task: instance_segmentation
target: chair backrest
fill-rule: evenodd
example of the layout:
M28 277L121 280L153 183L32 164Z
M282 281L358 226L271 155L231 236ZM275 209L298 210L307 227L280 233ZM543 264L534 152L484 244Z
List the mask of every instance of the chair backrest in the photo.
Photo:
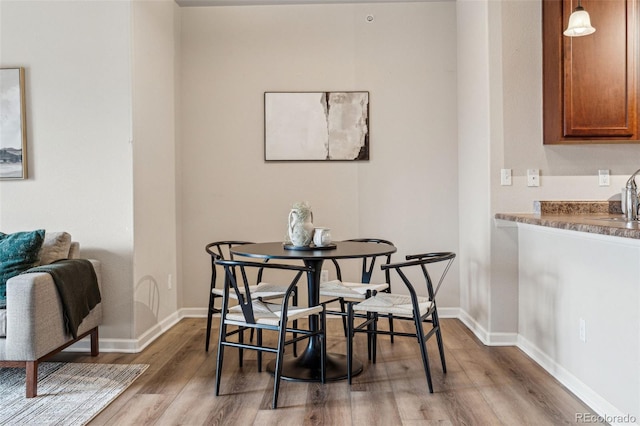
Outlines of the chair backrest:
M291 281L282 299L282 305L285 315L282 319L282 323L286 323L286 309L284 309L288 304L289 298L294 291L302 275L306 272L308 276L314 272L313 268L309 266L282 264L257 262L238 260L227 260L219 259L214 262L224 268L225 272L224 299L222 309L224 313L228 309L229 295L231 291L235 292L239 304L242 310L246 322L250 324L255 324L255 318L252 301L250 286L247 276L247 270L255 268L261 273L265 269L271 269L295 271L295 275ZM240 270L240 274L237 274L236 270Z
M236 246L248 244L252 244L252 242L244 241L238 241L231 240L227 241L218 241L207 244L205 248L206 252L211 256L211 268L212 272L211 277L211 285L210 289L214 289L216 287L217 277L217 271L215 261L220 259L225 260L233 260L234 256L230 251L230 249ZM257 278L261 280L261 273Z
M403 270L411 267L420 266L425 280L428 295L430 300L434 301L439 289L455 258L456 254L452 252L434 252L432 253L427 253L411 255L406 255L406 261L398 263L381 265L381 268L386 271L395 270L402 280L414 300L417 296L415 289ZM440 262L447 262L435 287L427 268L427 265Z
M375 269L376 261L380 258L382 262L387 264L391 263L391 254L386 255L370 256L361 258L361 275L360 282L369 284ZM374 244L387 244L393 246L395 245L388 240L373 238L358 238L346 240L344 241L363 242ZM331 259L334 265L336 270L337 279L342 281L342 271L338 262L336 259ZM386 283L390 283L390 274L388 270L384 271Z

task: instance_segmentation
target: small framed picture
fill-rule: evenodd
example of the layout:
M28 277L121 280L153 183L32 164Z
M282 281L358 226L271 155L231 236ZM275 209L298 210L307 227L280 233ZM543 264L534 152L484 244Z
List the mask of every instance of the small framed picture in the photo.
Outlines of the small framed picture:
M0 179L27 179L27 157L26 152L27 144L26 133L24 68L8 68L0 70Z
M264 98L265 118L265 161L348 161L369 160L369 92L265 92Z

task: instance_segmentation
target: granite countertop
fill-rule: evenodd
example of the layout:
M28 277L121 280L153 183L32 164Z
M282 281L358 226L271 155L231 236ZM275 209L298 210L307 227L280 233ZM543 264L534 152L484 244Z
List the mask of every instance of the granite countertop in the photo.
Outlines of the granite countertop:
M534 213L497 213L494 218L503 220L568 230L627 238L640 239L640 222L630 222L605 219L623 219L620 207L620 201L539 201L534 203Z

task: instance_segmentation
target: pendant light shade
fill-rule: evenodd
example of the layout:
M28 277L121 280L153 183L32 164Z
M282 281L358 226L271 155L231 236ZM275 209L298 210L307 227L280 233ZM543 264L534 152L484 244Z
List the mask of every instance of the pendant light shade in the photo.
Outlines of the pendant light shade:
M595 32L595 28L591 26L589 14L584 9L581 5L579 0L578 5L570 16L568 25L567 29L562 33L566 36L572 37L583 36L591 34Z

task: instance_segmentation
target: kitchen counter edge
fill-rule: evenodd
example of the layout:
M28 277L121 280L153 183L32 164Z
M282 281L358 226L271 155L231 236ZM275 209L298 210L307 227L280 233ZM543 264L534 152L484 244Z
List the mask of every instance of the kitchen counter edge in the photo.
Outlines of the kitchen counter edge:
M608 219L621 218L621 215L607 214L543 214L535 213L531 214L521 213L495 213L495 219L520 223L588 233L635 239L640 239L640 222L627 223L623 221L607 220Z

